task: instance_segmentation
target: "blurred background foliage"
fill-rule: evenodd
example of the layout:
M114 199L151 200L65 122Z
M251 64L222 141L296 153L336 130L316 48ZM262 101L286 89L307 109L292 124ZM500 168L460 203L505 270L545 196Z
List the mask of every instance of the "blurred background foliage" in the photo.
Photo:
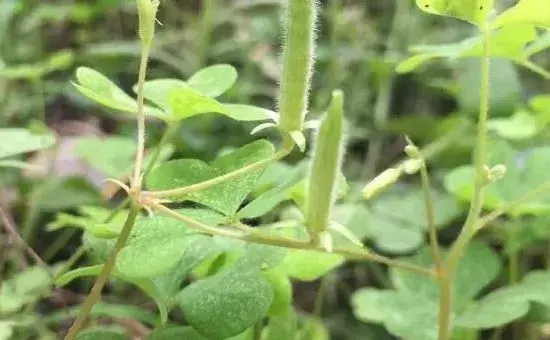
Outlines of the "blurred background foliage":
M415 8L413 1L322 0L318 30L318 52L311 98L310 117L319 116L327 105L332 89L341 88L346 93L347 147L344 169L350 191L335 212L348 227L383 253L406 256L425 244L423 204L416 179L406 179L393 190L368 203L359 203L359 190L374 174L403 159L404 135L436 151L444 140L444 152L434 152L428 163L438 192L438 224L443 245L455 239L466 206L448 193L442 180L450 169L469 162L473 146L478 103L479 63L475 58L437 60L403 75L395 72L396 65L410 56L409 46L457 42L476 34L472 26L442 17L428 16ZM125 138L136 138L134 119L102 108L78 94L71 84L77 66L89 66L101 71L129 93L136 80L140 49L135 30L137 18L135 0L2 0L0 4L0 127L24 127L36 131L54 131L58 138L55 149L34 153L22 169L0 169L0 201L25 239L53 271L80 249L80 234L74 229L49 231L46 227L59 212L74 212L80 205L113 205L119 198L114 187L103 183L106 176L121 176L130 168L135 146ZM186 79L201 67L225 62L238 68L239 82L224 96L225 100L275 109L278 87L281 32L280 0L163 0L148 79L167 77ZM64 305L81 302L92 281L84 279L64 290L42 285L44 272L28 258L21 243L5 232L2 236L3 283L18 287L20 298L10 306L0 293L0 316L18 312L17 318L0 319L0 339L10 339L2 334L2 325L17 322L17 339L52 338L67 327L66 317L75 313ZM550 121L550 82L506 59L492 60L491 116L498 119L492 124L492 132L522 148L547 144L550 136L544 128ZM295 307L307 313L318 311L334 339L392 339L381 326L358 321L352 314L349 297L359 286L387 287L391 285L385 268L369 264L347 264L320 282L295 283ZM173 139L175 156L213 159L222 149L240 146L255 139L248 134L252 127L215 114L187 119ZM524 233L505 226L489 230L483 237L503 253L524 250L535 255L524 264L527 268L544 266L549 234L543 227L547 216L512 221L531 226ZM146 304L140 309L127 305L135 300L136 291L122 284L111 287L100 314L108 317L123 315L138 321L132 324L118 323L139 334L152 317ZM162 126L154 120L148 126L147 144L153 146L159 141ZM270 171L273 184L291 170L288 164L279 164ZM543 68L550 68L550 52L536 53L533 60ZM280 216L293 216L283 205L261 222L277 221ZM538 41L543 47L550 42L548 32ZM303 157L297 152L289 159L291 165ZM547 309L537 317L549 321ZM320 331L314 339L325 339L326 334ZM503 1L498 4L503 8L514 1ZM507 233L518 234L508 243ZM112 137L102 142L91 137ZM116 303L126 303L122 313ZM28 283L22 288L17 279Z

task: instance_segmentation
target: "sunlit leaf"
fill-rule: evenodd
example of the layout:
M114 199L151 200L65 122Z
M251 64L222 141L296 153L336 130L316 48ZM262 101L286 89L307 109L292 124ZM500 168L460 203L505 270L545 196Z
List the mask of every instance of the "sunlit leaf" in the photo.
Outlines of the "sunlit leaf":
M200 70L190 77L187 82L190 87L205 94L210 97L214 98L219 96L231 88L237 80L237 71L233 66L225 64L220 64L211 66L210 66Z
M19 128L4 128L0 130L0 159L6 158L8 157L48 148L55 144L55 136L52 134L35 134L28 130Z
M199 183L231 172L259 161L267 159L273 155L274 150L272 145L264 140L259 140L223 156L208 164L200 160L188 159L175 160L163 164L158 167L148 176L147 183L148 187L153 190L165 190ZM226 215L234 214L253 187L264 169L260 168L202 191L172 198L181 201L192 201L206 205Z

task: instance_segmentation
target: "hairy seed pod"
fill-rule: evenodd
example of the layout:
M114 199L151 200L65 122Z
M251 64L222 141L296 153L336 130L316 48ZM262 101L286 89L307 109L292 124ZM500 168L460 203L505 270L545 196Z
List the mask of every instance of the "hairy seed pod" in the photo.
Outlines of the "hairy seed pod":
M139 36L143 44L147 45L151 44L154 36L155 30L156 16L158 8L160 4L160 0L137 0L138 11L139 19L139 29L138 27Z
M337 193L337 186L343 153L344 135L344 123L343 106L344 96L342 91L334 91L332 95L332 99L326 115L321 122L316 136L308 190L308 198L306 216L306 226L311 238L319 241L319 235L328 229L331 216L331 212Z
M316 0L287 0L283 18L283 25L285 29L283 48L283 71L279 101L279 107L280 115L279 126L284 132L302 131L305 117L308 107L308 98L314 61L315 45L315 26L317 14Z

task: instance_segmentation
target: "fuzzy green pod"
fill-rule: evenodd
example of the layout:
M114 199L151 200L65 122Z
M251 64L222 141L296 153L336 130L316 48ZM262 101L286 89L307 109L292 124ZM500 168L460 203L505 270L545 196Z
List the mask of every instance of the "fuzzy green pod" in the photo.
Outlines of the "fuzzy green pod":
M137 0L138 13L139 17L139 29L138 27L139 36L143 44L148 45L152 43L154 37L155 31L155 27L157 11L160 4L160 0Z
M342 91L334 91L332 95L332 99L326 115L322 120L319 127L316 138L308 189L308 198L306 216L306 227L312 239L319 240L319 235L328 230L330 222L332 208L335 200L339 175L344 149L344 121L343 106L344 96Z
M285 30L283 48L283 71L279 101L279 107L280 115L279 126L284 132L302 131L304 121L308 106L310 83L314 61L315 47L315 26L317 14L317 7L316 0L287 0L283 18Z

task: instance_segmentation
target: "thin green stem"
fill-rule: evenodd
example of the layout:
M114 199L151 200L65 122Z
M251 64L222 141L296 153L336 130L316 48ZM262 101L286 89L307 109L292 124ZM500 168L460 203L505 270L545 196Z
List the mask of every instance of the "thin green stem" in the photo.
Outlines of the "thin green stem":
M110 275L115 263L118 254L125 244L129 236L139 212L140 207L136 205L132 205L131 209L115 245L104 264L100 273L90 292L80 310L73 324L64 339L67 340L73 340L84 325L89 314L94 305L100 300L102 291Z
M144 87L150 51L150 46L146 45L143 45L139 69L138 82L137 86L138 88L137 101L138 109L137 107L138 139L138 146L136 154L134 173L132 181L132 188L137 192L141 191L142 181L142 171L145 148L145 125L144 102Z
M145 199L143 203L148 206L158 211L163 212L172 217L185 222L191 227L203 233L211 235L219 235L239 239L248 242L271 245L294 249L298 249L313 250L321 252L326 252L325 248L321 245L317 245L307 241L301 241L284 237L269 235L260 232L253 228L246 232L232 230L209 226L182 215L175 211L157 202ZM410 263L398 261L369 251L365 249L344 249L336 248L331 253L339 254L350 260L367 260L385 264L394 267L414 271L428 276L435 277L433 271Z
M476 226L483 206L484 192L487 181L485 169L487 158L487 125L489 106L490 72L490 30L487 23L481 28L483 35L483 54L481 60L481 69L480 102L475 155L475 175L474 192L467 218L459 236L452 246L445 263L445 275L440 278L441 296L440 294L439 340L449 340L451 333L451 322L452 300L452 280L458 264L470 241L476 232Z
M69 241L74 234L75 234L77 229L71 228L66 230L51 244L48 247L43 253L43 257L45 262L50 262Z
M545 79L550 81L550 71L549 71L534 63L529 60L524 60L518 63L520 65L526 68L539 75Z
M434 204L433 196L432 196L429 176L425 162L422 159L422 164L420 170L423 194L424 196L427 220L428 231L430 243L432 254L436 268L437 272L440 273L443 268L442 259L440 252L438 241L435 221Z
M82 244L71 256L63 266L61 270L58 272L56 276L58 277L63 274L70 270L70 269L86 252L86 247Z
M476 228L478 230L485 227L492 222L496 220L503 215L512 211L519 206L529 201L539 197L544 194L550 192L550 182L546 182L538 187L538 188L529 192L528 193L512 202L503 205L499 208L484 216L477 221Z
M451 331L452 300L452 279L448 272L444 270L439 272L438 282L439 286L439 302L438 325L438 340L446 340L450 339Z
M166 190L143 192L144 197L166 198L183 195L204 190L219 184L238 177L266 166L283 158L290 153L292 149L292 145L287 142L283 148L271 157L257 162L215 178L202 182L184 187Z
M210 46L211 36L213 28L215 16L215 0L202 0L202 5L200 23L200 31L198 45L198 64L199 68L205 66L207 62L208 58L208 53Z
M145 170L143 173L143 178L146 178L148 174L152 171L161 153L163 148L169 143L178 130L179 126L177 123L169 123L164 132L159 143L156 147L154 152L151 157Z

